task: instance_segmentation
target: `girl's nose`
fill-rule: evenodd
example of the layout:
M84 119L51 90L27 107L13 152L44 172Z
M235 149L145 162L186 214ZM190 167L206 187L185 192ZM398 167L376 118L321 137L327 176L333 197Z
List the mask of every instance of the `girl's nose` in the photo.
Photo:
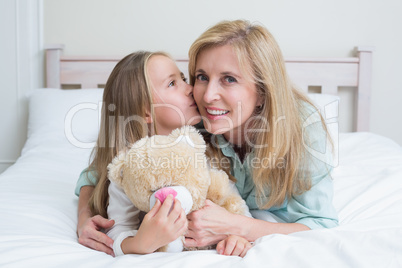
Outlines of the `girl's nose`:
M193 95L193 86L189 85L191 84L186 84L185 88L185 92L186 96Z

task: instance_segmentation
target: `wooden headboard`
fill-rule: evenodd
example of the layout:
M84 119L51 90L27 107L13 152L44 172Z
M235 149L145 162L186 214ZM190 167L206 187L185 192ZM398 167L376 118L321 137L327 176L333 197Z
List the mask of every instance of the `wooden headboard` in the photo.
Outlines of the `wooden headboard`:
M355 93L356 95L356 122L355 131L369 131L369 123L371 87L372 55L374 49L371 47L357 47L355 51L356 57L334 58L285 58L287 70L293 82L302 90L306 92L310 86L321 87L321 94L327 94L338 95L338 87L356 87ZM78 88L93 88L102 87L106 82L109 75L116 64L122 57L111 57L61 56L64 45L46 45L46 87L51 88L63 88L63 86L74 86ZM182 72L187 74L187 59L176 59L177 64Z

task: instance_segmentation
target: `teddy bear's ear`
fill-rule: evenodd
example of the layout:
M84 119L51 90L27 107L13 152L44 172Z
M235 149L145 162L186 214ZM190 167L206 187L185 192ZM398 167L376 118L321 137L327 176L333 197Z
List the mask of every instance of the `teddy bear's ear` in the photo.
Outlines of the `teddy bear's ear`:
M108 179L116 183L117 185L122 186L123 176L123 170L125 162L126 156L126 152L124 151L119 153L107 167L108 171Z

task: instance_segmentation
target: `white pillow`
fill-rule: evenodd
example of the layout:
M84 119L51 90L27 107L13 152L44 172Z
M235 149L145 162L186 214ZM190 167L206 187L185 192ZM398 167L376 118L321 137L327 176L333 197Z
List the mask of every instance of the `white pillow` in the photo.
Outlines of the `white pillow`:
M95 144L98 134L100 122L100 114L102 103L103 89L88 89L66 90L59 89L43 88L34 90L29 99L28 139L39 141L53 141L68 142L73 145L80 148L92 148ZM313 103L319 108L321 113L325 120L336 149L335 154L337 159L338 137L338 114L339 98L338 96L322 94L307 94ZM337 160L334 164L337 165Z
M99 129L101 105L102 105L103 89L88 89L66 90L59 89L43 88L34 90L29 99L28 139L36 139L45 137L51 140L67 141L76 146L82 148L92 148L97 138Z

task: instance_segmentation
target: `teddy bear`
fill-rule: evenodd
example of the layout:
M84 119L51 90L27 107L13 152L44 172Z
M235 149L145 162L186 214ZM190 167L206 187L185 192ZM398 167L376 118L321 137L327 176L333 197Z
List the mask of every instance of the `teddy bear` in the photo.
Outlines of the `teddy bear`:
M193 126L185 126L173 131L168 135L156 135L149 137L145 137L132 144L128 150L117 155L108 166L108 178L122 188L127 196L138 209L144 212L149 212L158 198L162 203L167 196L171 194L180 201L186 214L202 208L208 199L229 211L236 214L247 215L248 209L244 201L239 194L234 184L230 182L229 176L223 171L211 167L210 162L206 155L206 144L201 134ZM164 252L179 252L185 250L194 250L198 248L183 248L184 235L169 244L157 250Z

